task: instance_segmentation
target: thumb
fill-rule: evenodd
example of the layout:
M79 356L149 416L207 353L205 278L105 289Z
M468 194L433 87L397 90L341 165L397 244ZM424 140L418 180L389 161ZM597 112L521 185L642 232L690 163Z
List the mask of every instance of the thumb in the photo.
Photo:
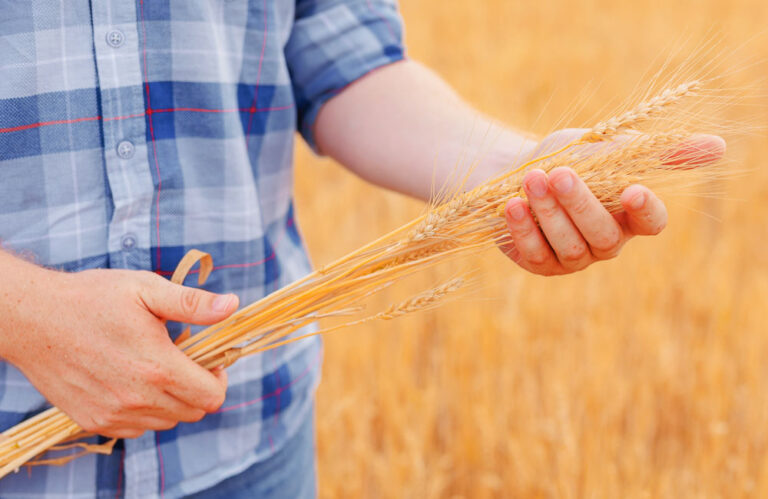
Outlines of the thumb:
M220 295L197 289L176 284L156 275L152 275L148 282L141 292L141 298L150 312L162 319L201 325L213 324L229 317L238 307L239 301L237 296L233 294Z
M566 129L563 129L553 132L542 139L533 152L533 157L538 157L560 149L572 142L579 140L590 129L580 128L570 128Z
M726 143L721 137L713 135L705 135L702 134L694 136L678 145L675 149L669 152L665 159L664 164L670 166L674 166L678 169L690 169L709 164L721 159L725 153L726 149Z

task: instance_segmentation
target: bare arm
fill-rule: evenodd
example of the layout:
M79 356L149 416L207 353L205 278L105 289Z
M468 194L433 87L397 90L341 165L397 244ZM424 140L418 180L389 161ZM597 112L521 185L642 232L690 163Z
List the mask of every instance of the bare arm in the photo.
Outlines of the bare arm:
M473 183L479 182L508 165L515 157L532 149L537 142L511 129L502 127L467 104L440 77L424 66L414 61L403 61L378 70L352 85L326 104L320 112L315 131L320 149L366 180L377 185L425 200L429 199L433 182L438 188L455 179L454 165L458 157L464 157L468 163L484 153L482 164L473 174ZM498 137L484 137L488 129Z
M453 161L434 161L435 152L454 160L464 154L471 159L483 154L483 162L472 173L467 185L472 186L494 175L538 144L523 134L504 128L498 138L479 146L466 143L468 130L486 130L492 122L462 101L450 87L433 73L416 62L406 61L385 67L363 78L329 101L319 113L315 133L320 149L365 179L380 186L423 199L429 199L433 184L438 187L453 183ZM583 269L593 262L615 257L625 242L635 235L655 235L664 228L667 218L666 208L659 198L647 188L637 185L627 188L621 198L624 211L615 215L610 214L577 176L569 168L558 168L548 175L540 170L531 170L522 181L529 201L514 198L507 206L506 215L511 241L503 249L512 260L529 271L545 275L563 274ZM724 153L725 144L719 137L705 136L697 146L707 160L716 160ZM585 131L565 130L548 136L541 145L573 140Z

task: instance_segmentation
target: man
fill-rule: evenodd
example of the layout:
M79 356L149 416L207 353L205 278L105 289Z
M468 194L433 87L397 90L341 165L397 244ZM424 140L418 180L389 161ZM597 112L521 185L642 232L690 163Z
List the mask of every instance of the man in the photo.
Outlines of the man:
M433 171L433 153L460 155L468 124L489 125L439 78L404 55L401 22L393 0L205 1L38 0L0 3L0 237L5 251L0 253L0 351L0 422L4 430L53 403L88 431L121 439L111 456L86 456L61 467L38 467L0 480L1 497L226 497L313 497L315 489L312 413L321 355L320 340L307 340L239 362L226 372L207 372L180 353L170 340L179 334L178 323L211 324L228 317L241 303L250 303L310 271L294 220L291 199L293 133L297 128L311 145L375 184L424 199L451 174L446 166ZM658 233L667 221L663 203L647 189L634 185L621 196L626 211L615 218L607 213L573 172L562 168L549 175L533 170L524 180L528 201L515 200L506 207L513 243L505 250L521 267L545 275L568 273L615 254L632 235ZM166 279L185 252L193 247L211 253L217 266L204 291L170 284ZM501 135L472 176L473 184L490 176L537 145L509 129ZM699 146L714 158L722 154L723 142L706 137ZM551 136L546 148L580 132L568 131Z

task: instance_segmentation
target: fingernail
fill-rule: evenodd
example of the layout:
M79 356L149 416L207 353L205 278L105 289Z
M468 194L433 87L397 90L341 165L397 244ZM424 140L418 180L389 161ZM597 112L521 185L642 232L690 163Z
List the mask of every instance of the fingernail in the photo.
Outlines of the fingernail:
M226 295L220 295L215 298L213 302L212 307L215 312L223 312L227 311L231 304L233 299L233 295L228 294Z
M547 192L547 183L545 178L541 175L537 175L532 178L528 180L527 185L528 191L536 197L540 197L544 196Z
M521 202L517 202L508 207L507 212L512 219L516 221L522 221L525 217L525 211Z
M644 206L646 201L646 194L641 192L632 198L630 202L630 207L635 210L639 210Z
M553 187L559 194L566 194L573 188L574 182L572 176L568 173L560 173L552 182Z

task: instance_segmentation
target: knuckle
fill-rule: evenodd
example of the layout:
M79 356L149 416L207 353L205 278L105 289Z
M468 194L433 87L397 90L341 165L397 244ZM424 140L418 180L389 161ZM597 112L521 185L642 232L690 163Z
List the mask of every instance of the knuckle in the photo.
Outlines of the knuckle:
M152 428L154 430L168 430L173 428L177 426L178 422L170 420L162 420L155 423Z
M225 400L225 390L221 390L209 395L203 402L202 409L203 407L204 411L209 413L214 412L219 409Z
M101 429L115 426L120 422L121 411L118 407L114 409L110 410L103 413L97 418L98 423L100 423Z
M120 393L119 397L121 409L130 411L140 409L146 406L143 398L139 395L132 391L127 390Z
M139 290L144 291L155 286L157 283L157 279L163 279L155 273L148 271L143 270L141 271L135 271L136 281Z
M638 224L641 228L641 232L648 235L657 235L666 227L668 219L668 215L665 209L663 207L660 209L650 209L638 218L641 222Z
M593 250L594 255L597 260L609 260L614 258L618 256L620 252L621 247L617 247L609 250L596 250L598 249Z
M107 426L102 423L101 418L97 415L88 415L88 419L79 424L86 432L93 433L100 433Z
M539 218L550 219L555 217L558 213L560 209L558 205L551 203L546 203L534 209L536 214Z
M114 425L118 420L120 415L123 410L120 399L115 395L110 396L108 395L102 403L96 410L92 411L91 418L95 424L103 428L110 427Z
M147 384L155 386L164 386L168 384L170 376L162 366L155 364L147 364L142 367L142 377Z
M580 262L587 254L588 251L586 245L578 243L571 246L563 250L560 254L560 259L565 262L572 263Z
M546 264L550 260L550 256L548 252L542 249L540 249L530 253L526 258L527 261L534 265L539 266Z
M184 411L179 418L179 420L184 422L191 423L197 422L203 419L207 414L204 410L200 409L191 409Z
M575 215L583 215L588 212L591 206L590 199L586 196L579 196L572 201L570 208L571 212Z
M190 412L189 417L189 422L197 422L201 420L205 417L206 413L205 411L201 410L194 410Z
M657 235L663 231L666 227L667 223L666 217L660 221L652 226L651 230L651 234L653 235Z
M138 438L144 434L145 430L137 429L125 429L114 432L111 436L119 438L129 438L127 439Z
M519 225L514 226L512 232L517 240L524 239L529 237L537 232L539 227L532 223L523 222Z
M618 228L610 231L602 233L597 236L591 246L596 250L601 253L613 254L617 253L621 245L621 234Z
M183 312L187 314L191 314L195 313L198 309L200 305L200 294L195 290L191 288L182 288L180 295L180 307Z

